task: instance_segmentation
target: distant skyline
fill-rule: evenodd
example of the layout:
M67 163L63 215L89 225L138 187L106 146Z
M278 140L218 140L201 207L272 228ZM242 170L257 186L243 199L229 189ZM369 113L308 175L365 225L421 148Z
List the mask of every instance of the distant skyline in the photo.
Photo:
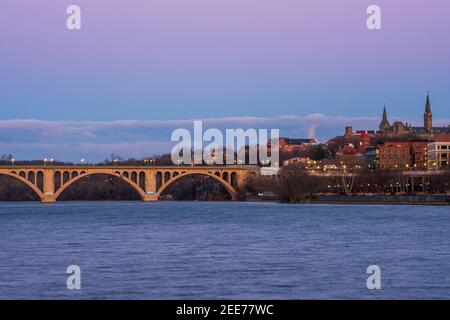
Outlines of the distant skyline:
M140 120L98 121L53 121L31 120L0 120L0 150L4 153L12 153L17 160L53 158L57 160L77 162L83 159L89 162L98 162L110 158L111 152L124 158L141 158L170 152L171 148L174 144L170 142L171 131L177 128L185 128L193 132L193 119L187 120ZM279 128L281 136L302 138L313 137L322 143L332 137L344 134L344 127L350 125L356 130L376 130L382 117L346 117L328 116L321 114L312 114L304 117L294 116L268 117L246 117L210 118L203 121L204 129L212 127L221 129L230 128ZM423 120L419 118L401 118L413 125L422 125ZM434 119L433 123L438 126L446 126L450 123L450 119ZM389 117L390 121L401 120L395 117Z
M160 136L182 119L236 119L243 116L247 126L258 126L250 120L257 118L267 119L266 127L281 127L283 135L304 137L312 132L321 140L342 133L345 123L359 129L358 120L375 129L381 115L383 104L387 105L389 117L421 123L426 91L430 90L433 115L436 122L446 126L450 115L450 44L448 40L450 2L442 0L339 0L127 0L41 0L37 1L3 0L0 6L0 145L4 153L10 152L21 158L37 158L45 155L74 161L90 150L97 161L108 156L104 153L116 152L126 156L157 154L166 148L170 137ZM72 4L80 5L82 14L82 29L69 31L65 26L66 8ZM380 5L382 12L382 30L369 31L366 27L366 8L372 4ZM127 122L144 124L145 132L136 133L135 128L112 125ZM67 141L48 133L56 128L63 131ZM165 123L165 130L153 130L155 121ZM298 126L281 121L286 118L298 119ZM85 129L87 123L96 123L95 128Z

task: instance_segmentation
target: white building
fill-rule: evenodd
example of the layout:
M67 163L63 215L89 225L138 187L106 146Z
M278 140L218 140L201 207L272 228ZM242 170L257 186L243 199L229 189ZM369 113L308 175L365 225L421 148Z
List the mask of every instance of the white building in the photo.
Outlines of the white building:
M428 144L428 169L449 169L450 167L449 163L450 159L450 142L434 142Z

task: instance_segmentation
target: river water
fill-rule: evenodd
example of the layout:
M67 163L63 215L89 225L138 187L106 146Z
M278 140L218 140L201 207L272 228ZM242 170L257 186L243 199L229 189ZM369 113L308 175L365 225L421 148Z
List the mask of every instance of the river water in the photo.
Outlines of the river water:
M428 206L351 205L293 205L269 203L222 202L162 202L152 203L130 202L71 202L48 205L33 203L0 203L0 299L212 299L411 299L450 298L450 207ZM66 270L69 265L78 265L81 271L81 290L69 290L66 286ZM381 290L369 290L366 285L368 275L365 271L369 265L379 265L381 272Z

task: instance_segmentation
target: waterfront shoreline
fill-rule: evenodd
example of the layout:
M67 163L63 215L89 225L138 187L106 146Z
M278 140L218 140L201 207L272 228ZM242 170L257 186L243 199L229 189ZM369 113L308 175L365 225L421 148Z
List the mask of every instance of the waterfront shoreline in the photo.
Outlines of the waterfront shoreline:
M389 202L388 201L382 202L369 201L365 202L350 201L346 202L342 201L333 201L329 200L331 201L315 201L308 203L311 204L327 204L348 205L397 205L401 206L406 205L418 205L425 206L423 205L432 206L449 206L450 202L399 202L395 201Z
M408 205L437 206L450 206L450 196L448 199L439 201L438 200L430 201L416 201L396 200L392 201L380 200L365 200L343 199L338 200L329 198L331 199L315 199L298 202L283 202L276 199L259 199L255 198L238 201L232 201L232 203L240 202L255 203L264 203L287 204L299 204L310 205L319 204L342 205L397 205L401 206ZM73 201L58 201L57 204L86 203L128 203L126 202L136 203L143 202L138 200L75 200ZM157 202L222 202L226 203L231 201L213 201L191 200L160 200ZM16 201L0 200L0 204L10 204L14 203L27 204L25 203L31 204L42 203L39 201ZM49 205L44 203L43 205Z
M315 200L307 202L282 202L274 200L248 200L244 202L257 203L268 203L291 204L310 205L319 204L342 205L396 205L400 206L409 205L432 206L450 206L450 202L406 202L408 201L403 202L393 201L394 202L382 201L377 202L375 201L332 201L334 200L317 201Z
M336 195L328 195L326 196L320 195L304 201L292 202L281 202L276 196L272 199L268 198L258 199L248 199L245 201L254 202L267 202L301 204L343 204L341 205L349 204L372 205L415 205L450 206L450 196L444 195L376 195L369 196L357 195L352 196Z

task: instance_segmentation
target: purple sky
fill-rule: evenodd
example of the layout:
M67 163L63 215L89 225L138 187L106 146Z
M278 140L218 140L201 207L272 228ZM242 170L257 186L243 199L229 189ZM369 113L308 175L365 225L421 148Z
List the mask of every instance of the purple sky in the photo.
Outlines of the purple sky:
M446 0L141 0L27 0L2 0L0 6L0 120L32 119L41 120L39 129L48 137L42 141L36 138L36 132L27 137L6 130L7 121L0 121L0 143L4 152L14 152L17 158L67 155L62 151L69 142L75 153L70 159L91 151L85 144L94 144L105 153L95 155L96 159L106 158L111 151L131 156L157 153L171 137L127 134L128 140L111 132L99 140L85 136L64 141L44 133L68 121L79 121L80 129L87 120L108 125L113 121L134 120L142 121L242 117L279 118L285 116L306 117L311 114L321 113L334 124L320 124L315 130L319 138L343 132L333 117L340 116L356 127L362 127L355 121L363 117L372 118L375 125L385 102L390 116L419 121L423 112L425 91L430 89L434 116L443 122L450 117L450 2ZM78 4L82 10L82 31L70 31L65 28L66 9L69 4ZM370 31L366 28L366 7L375 3L382 8L382 30ZM299 127L286 126L285 135L310 133L311 123L299 122ZM136 149L130 150L130 143L136 143Z

